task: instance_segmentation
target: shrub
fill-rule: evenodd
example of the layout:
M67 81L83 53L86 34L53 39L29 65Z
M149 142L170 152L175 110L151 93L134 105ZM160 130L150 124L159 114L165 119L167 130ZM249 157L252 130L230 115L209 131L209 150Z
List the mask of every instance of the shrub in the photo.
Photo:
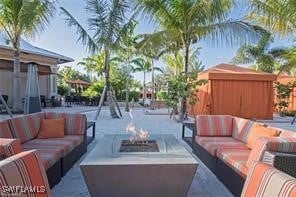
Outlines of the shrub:
M129 101L135 100L133 101L138 102L140 97L140 92L136 91L130 91L129 94ZM119 101L125 101L126 93L125 91L121 91L123 92L119 92L117 95L117 98L115 98Z
M277 99L277 103L275 104L277 107L280 114L283 115L287 112L287 108L289 105L289 101L288 101L292 91L295 86L295 82L293 83L283 84L279 82L275 82L276 95Z
M158 92L157 93L157 100L158 100L162 101L167 100L168 96L168 93L165 91L160 91Z
M102 82L100 81L98 82L97 82L93 84L84 91L82 92L82 96L89 97L87 98L92 98L99 97L101 94L104 88L104 86Z
M58 85L57 87L57 91L59 95L63 96L68 95L66 94L70 91L69 87L68 87L64 85Z

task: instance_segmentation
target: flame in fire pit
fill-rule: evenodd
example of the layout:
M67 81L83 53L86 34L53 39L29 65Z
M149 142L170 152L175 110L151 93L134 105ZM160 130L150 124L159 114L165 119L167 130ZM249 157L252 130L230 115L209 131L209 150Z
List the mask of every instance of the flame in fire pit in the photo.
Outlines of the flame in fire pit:
M149 134L149 132L145 130L144 131L141 127L139 134L138 135L143 143L145 142L146 144L148 142Z
M138 137L142 143L147 143L148 139L149 139L149 133L148 131L141 128L139 132L137 131L135 126L132 121L133 119L132 109L130 107L129 117L130 115L131 121L127 126L126 129L127 132L131 133L130 140L133 144L134 143L138 140Z

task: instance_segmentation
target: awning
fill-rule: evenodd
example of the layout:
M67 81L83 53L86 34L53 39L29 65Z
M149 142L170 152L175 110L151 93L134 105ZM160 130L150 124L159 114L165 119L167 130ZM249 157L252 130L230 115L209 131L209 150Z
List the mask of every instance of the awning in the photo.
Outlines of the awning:
M6 70L10 70L13 71L13 61L6 60L0 59L0 69ZM55 74L53 73L52 72L50 66L42 65L38 65L38 74L40 75L44 75ZM26 63L21 62L21 64L20 68L21 72L27 72L28 70L28 64Z

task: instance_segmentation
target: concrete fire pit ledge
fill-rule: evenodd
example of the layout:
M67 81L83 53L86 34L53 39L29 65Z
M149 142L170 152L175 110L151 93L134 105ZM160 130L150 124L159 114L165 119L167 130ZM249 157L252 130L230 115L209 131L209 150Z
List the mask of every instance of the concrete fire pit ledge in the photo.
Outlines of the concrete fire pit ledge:
M126 196L130 197L139 196L144 197L148 196L155 197L159 196L161 197L165 196L176 197L186 196L196 171L198 164L194 157L187 151L173 135L151 135L150 140L156 140L160 151L158 152L134 152L130 153L124 152L119 152L121 140L129 139L129 135L119 134L117 135L105 135L85 158L80 165L86 183L91 196L110 196L114 197L118 196L122 197Z

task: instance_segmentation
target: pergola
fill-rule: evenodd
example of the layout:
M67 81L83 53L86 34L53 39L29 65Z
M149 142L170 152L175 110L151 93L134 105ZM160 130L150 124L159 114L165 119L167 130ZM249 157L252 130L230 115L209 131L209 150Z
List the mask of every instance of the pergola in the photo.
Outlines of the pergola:
M87 82L80 79L76 79L78 80L73 80L66 82L73 88L74 88L76 93L81 93L81 90L85 90L89 85L90 87L90 83Z

